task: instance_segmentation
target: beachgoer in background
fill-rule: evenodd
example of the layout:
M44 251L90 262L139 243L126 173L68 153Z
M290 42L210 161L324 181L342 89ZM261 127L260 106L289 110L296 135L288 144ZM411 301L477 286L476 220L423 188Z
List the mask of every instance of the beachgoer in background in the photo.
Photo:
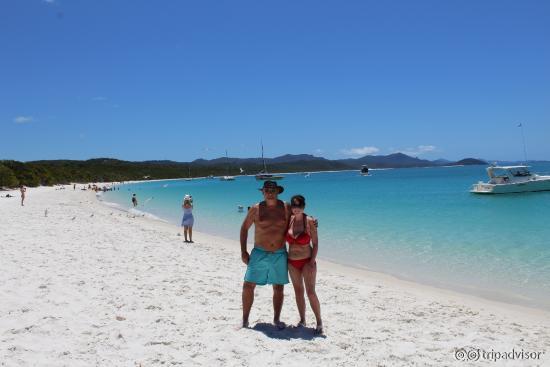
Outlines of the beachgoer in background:
M252 206L242 224L240 232L241 254L242 261L247 265L242 294L243 314L242 326L246 328L249 324L249 315L254 299L254 293L256 285L272 284L273 292L274 324L280 329L284 328L285 324L279 320L284 300L284 284L288 284L287 253L285 245L285 236L290 216L290 205L278 199L278 195L284 191L283 187L279 186L273 181L265 181L261 190L265 200ZM254 247L249 255L247 248L248 230L254 223Z
M21 198L21 206L24 206L25 195L26 191L26 187L23 185L20 186Z
M289 245L288 256L288 269L295 293L296 301L299 313L300 319L298 326L305 326L306 322L305 313L304 283L310 305L315 315L317 324L315 332L318 335L323 333L320 305L315 289L316 277L317 270L316 265L316 258L318 250L318 240L317 229L313 218L304 213L305 204L305 198L301 195L296 195L292 197L290 202L292 214L286 235L286 239Z
M76 184L73 184L73 190L76 190Z
M133 194L132 197L131 202L132 200L133 207L136 207L138 204L136 194Z
M184 200L182 206L184 212L181 225L184 229L184 243L194 243L192 239L192 229L194 222L194 218L192 213L193 207L193 200L191 195L185 195ZM188 239L189 236L189 241Z

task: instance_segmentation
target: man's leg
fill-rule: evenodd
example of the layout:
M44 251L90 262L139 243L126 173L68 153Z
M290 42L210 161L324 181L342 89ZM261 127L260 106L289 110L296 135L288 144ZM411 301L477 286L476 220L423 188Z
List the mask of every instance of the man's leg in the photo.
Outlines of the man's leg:
M256 284L250 282L244 281L243 286L242 296L243 312L243 327L248 327L249 323L249 316L250 312L254 299L254 292Z
M274 318L274 322L278 327L281 323L282 324L280 321L280 316L283 304L284 298L284 285L280 284L274 284L273 287L273 298Z

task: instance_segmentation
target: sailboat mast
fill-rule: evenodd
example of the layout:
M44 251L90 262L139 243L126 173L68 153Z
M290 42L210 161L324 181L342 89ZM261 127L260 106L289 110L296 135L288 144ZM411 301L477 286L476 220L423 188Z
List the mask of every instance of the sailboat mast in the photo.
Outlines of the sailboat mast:
M228 176L229 174L229 163L227 150L225 150L226 156L226 170Z
M521 123L517 126L521 128L522 140L523 144L524 162L524 164L527 164L527 159L526 146L524 132L523 127L523 123Z
M267 169L265 161L264 155L263 140L261 143L262 158L263 164L263 172L266 173L267 173Z

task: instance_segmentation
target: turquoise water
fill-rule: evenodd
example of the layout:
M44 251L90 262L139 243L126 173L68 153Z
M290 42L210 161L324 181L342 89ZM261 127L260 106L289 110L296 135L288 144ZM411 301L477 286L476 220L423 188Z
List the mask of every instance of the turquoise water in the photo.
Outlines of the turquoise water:
M314 173L307 179L303 174L289 174L279 183L286 188L281 198L288 201L293 194L302 193L307 199L306 212L319 219L320 257L344 264L372 269L415 281L517 303L550 309L550 192L486 196L469 194L470 185L481 180L486 181L485 166L466 167L453 167L376 170L368 177L361 177L357 171ZM240 226L245 214L237 211L237 205L249 206L263 198L257 188L262 184L251 177L237 177L236 181L224 182L214 179L206 179L151 182L121 186L120 190L105 193L103 200L116 203L125 208L130 208L130 194L136 192L140 202L139 209L176 224L180 224L182 197L188 193L194 196L195 229L238 240ZM540 164L533 167L533 172L550 173L550 164Z

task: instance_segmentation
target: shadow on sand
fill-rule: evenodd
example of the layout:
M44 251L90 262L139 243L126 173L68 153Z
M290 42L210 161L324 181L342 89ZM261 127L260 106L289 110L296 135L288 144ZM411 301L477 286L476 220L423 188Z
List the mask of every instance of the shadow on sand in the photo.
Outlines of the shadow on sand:
M305 327L288 326L283 329L277 328L274 324L268 323L258 323L250 329L264 333L267 337L275 339L288 340L295 339L312 340L316 338L326 338L326 335L319 335L315 334L315 328Z

